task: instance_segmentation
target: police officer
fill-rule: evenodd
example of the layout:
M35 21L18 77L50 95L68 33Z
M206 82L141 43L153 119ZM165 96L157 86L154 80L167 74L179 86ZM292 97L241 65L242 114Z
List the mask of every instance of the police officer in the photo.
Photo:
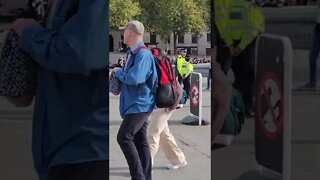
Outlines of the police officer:
M226 22L228 18L228 12L229 8L234 0L215 0L214 3L214 10L215 14L214 23L214 27L216 30L215 34L216 42L216 50L217 48L216 55L216 62L220 63L221 69L227 75L229 68L230 70L232 58L231 57L229 48L226 44L223 39L224 34L223 34L226 24Z
M176 73L178 77L178 80L180 84L183 84L183 88L186 92L188 97L189 97L189 93L191 84L190 80L190 76L193 71L193 66L190 62L190 56L187 56L187 51L186 49L182 49L180 50L180 54L178 57L176 61Z
M250 1L246 0L217 0L216 2L218 6L215 8L217 13L216 22L215 22L221 38L225 45L229 48L229 52L224 52L230 54L231 58L221 59L217 59L221 64L224 71L227 72L230 66L231 66L235 76L234 88L238 90L243 97L246 108L247 115L253 116L252 105L252 100L254 76L254 43L257 36L264 31L264 17L261 9Z
M244 50L248 47L250 43L252 43L259 34L264 31L264 17L262 12L260 8L247 0L233 0L232 4L227 8L228 14L228 18L225 23L221 35L222 38L226 44L230 49L231 55L237 56Z

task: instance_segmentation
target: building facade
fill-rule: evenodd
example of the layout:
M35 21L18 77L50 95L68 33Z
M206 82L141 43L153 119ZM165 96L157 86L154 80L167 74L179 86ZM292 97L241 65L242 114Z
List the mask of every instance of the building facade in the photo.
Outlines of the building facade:
M200 37L189 33L187 33L183 35L179 35L177 39L177 49L183 48L187 49L189 54L193 56L204 56L208 55L208 48L210 48L210 44L211 36L210 31L208 31L201 33ZM171 41L166 42L161 40L159 36L155 34L147 32L144 36L144 41L147 45L151 47L155 47L159 48L164 51L165 50L169 50L173 53L174 51L173 34L171 35L170 40ZM122 31L111 31L110 34L110 45L114 48L110 48L111 53L112 52L118 52L122 50L121 46L122 38Z

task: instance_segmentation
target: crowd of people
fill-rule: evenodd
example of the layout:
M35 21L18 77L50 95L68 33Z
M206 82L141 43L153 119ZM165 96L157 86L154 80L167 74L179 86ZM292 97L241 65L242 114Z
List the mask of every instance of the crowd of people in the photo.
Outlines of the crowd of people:
M206 58L198 57L189 57L191 56L187 57L189 56L185 57L190 59L189 63L190 62L191 64L195 64L210 63L211 61L211 60ZM122 66L124 66L124 64L125 64L127 60L126 57L122 56L121 55L118 59L118 64ZM175 57L177 56L167 56L167 57L170 61L173 65L174 64L177 58Z

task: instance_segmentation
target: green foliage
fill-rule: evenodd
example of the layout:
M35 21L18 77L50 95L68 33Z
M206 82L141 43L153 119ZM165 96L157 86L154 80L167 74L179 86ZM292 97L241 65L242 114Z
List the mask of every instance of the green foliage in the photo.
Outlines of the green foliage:
M206 30L207 24L209 17L209 6L208 8L209 0L168 0L146 1L141 0L139 1L142 12L139 18L146 26L148 30L157 34L163 39L168 39L173 32L175 40L177 36L179 34L191 33L198 34ZM173 45L176 51L176 40Z
M138 3L133 0L110 0L109 3L109 16L110 28L113 29L117 29L120 27L125 25L128 21L132 20L138 15L142 12L141 11Z
M178 34L183 34L188 33L199 34L204 31L209 27L210 17L210 0L155 0L157 1L149 0L110 0L110 22L111 28L116 28L124 25L130 20L135 19L140 20L144 24L147 31L156 33L164 40L168 40L171 34L174 33L174 47L176 51L176 40Z

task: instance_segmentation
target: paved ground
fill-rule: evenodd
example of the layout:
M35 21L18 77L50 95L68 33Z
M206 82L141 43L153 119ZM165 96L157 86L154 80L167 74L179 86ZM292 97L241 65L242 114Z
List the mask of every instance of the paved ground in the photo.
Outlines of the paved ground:
M0 180L38 180L34 171L31 154L31 140L32 118L32 106L28 108L15 108L3 98L0 98L0 140L1 144L0 149ZM182 125L180 120L188 114L188 105L176 112L170 121L170 126L172 131L175 135L179 145L186 155L189 165L185 168L175 171L169 171L164 168L167 163L164 156L161 152L157 155L154 172L154 180L172 179L170 177L177 177L174 179L193 180L199 178L203 180L210 180L210 169L211 163L210 158L210 126L205 126L199 127ZM110 158L110 179L116 180L129 179L126 163L115 139L117 131L121 122L118 110L118 98L110 96L111 115L110 120L110 147L111 151ZM204 117L210 121L210 91L204 91Z
M28 108L15 108L3 98L0 98L0 180L37 180L33 167L31 152L32 109L32 106ZM210 170L211 163L210 158L210 126L190 126L182 125L180 121L187 115L189 106L185 106L182 110L177 111L172 117L170 123L171 131L175 134L177 142L186 155L189 164L186 168L175 171L166 170L164 167L167 163L161 151L157 156L154 171L154 179L159 180L176 178L174 179L193 180L200 178L202 180L209 180L211 175ZM110 179L118 180L125 179L129 179L126 163L120 150L118 145L115 141L115 137L121 121L119 116L118 107L118 98L110 96L110 101L110 147L111 151L110 158ZM210 91L204 91L204 117L210 121ZM0 46L4 39L4 33L0 32ZM207 70L197 70L207 77ZM0 31L4 29L7 25L1 24ZM206 78L204 78L203 83L204 88L206 88Z
M292 176L291 180L320 180L320 175L320 123L319 119L320 93L293 92L292 101ZM212 153L212 179L217 180L270 180L257 172L257 166L254 157L254 119L247 119L242 134L237 137L232 145L229 147L217 150ZM308 52L304 50L295 50L293 58L293 87L303 84L308 78Z
M197 180L197 179L204 180L210 180L211 174L210 169L211 165L210 138L210 126L194 126L182 125L181 120L189 114L189 105L185 105L182 109L175 112L172 116L169 122L169 126L176 139L179 146L185 154L188 162L188 166L184 168L176 170L167 170L165 167L168 162L160 149L159 153L156 155L155 166L153 172L153 179L156 180ZM119 115L118 107L119 101L119 97L117 97L110 95L110 130L110 148L111 146L110 155L110 180L126 180L130 179L129 170L123 155L116 141L116 136L122 120ZM203 115L206 120L210 120L210 91L204 91L203 98L204 101L203 106ZM203 83L204 87L207 83Z
M31 126L32 112L31 108L15 108L4 99L0 98L0 143L1 141L0 150L0 179L3 180L36 180L35 174L33 170L33 166L31 156Z

